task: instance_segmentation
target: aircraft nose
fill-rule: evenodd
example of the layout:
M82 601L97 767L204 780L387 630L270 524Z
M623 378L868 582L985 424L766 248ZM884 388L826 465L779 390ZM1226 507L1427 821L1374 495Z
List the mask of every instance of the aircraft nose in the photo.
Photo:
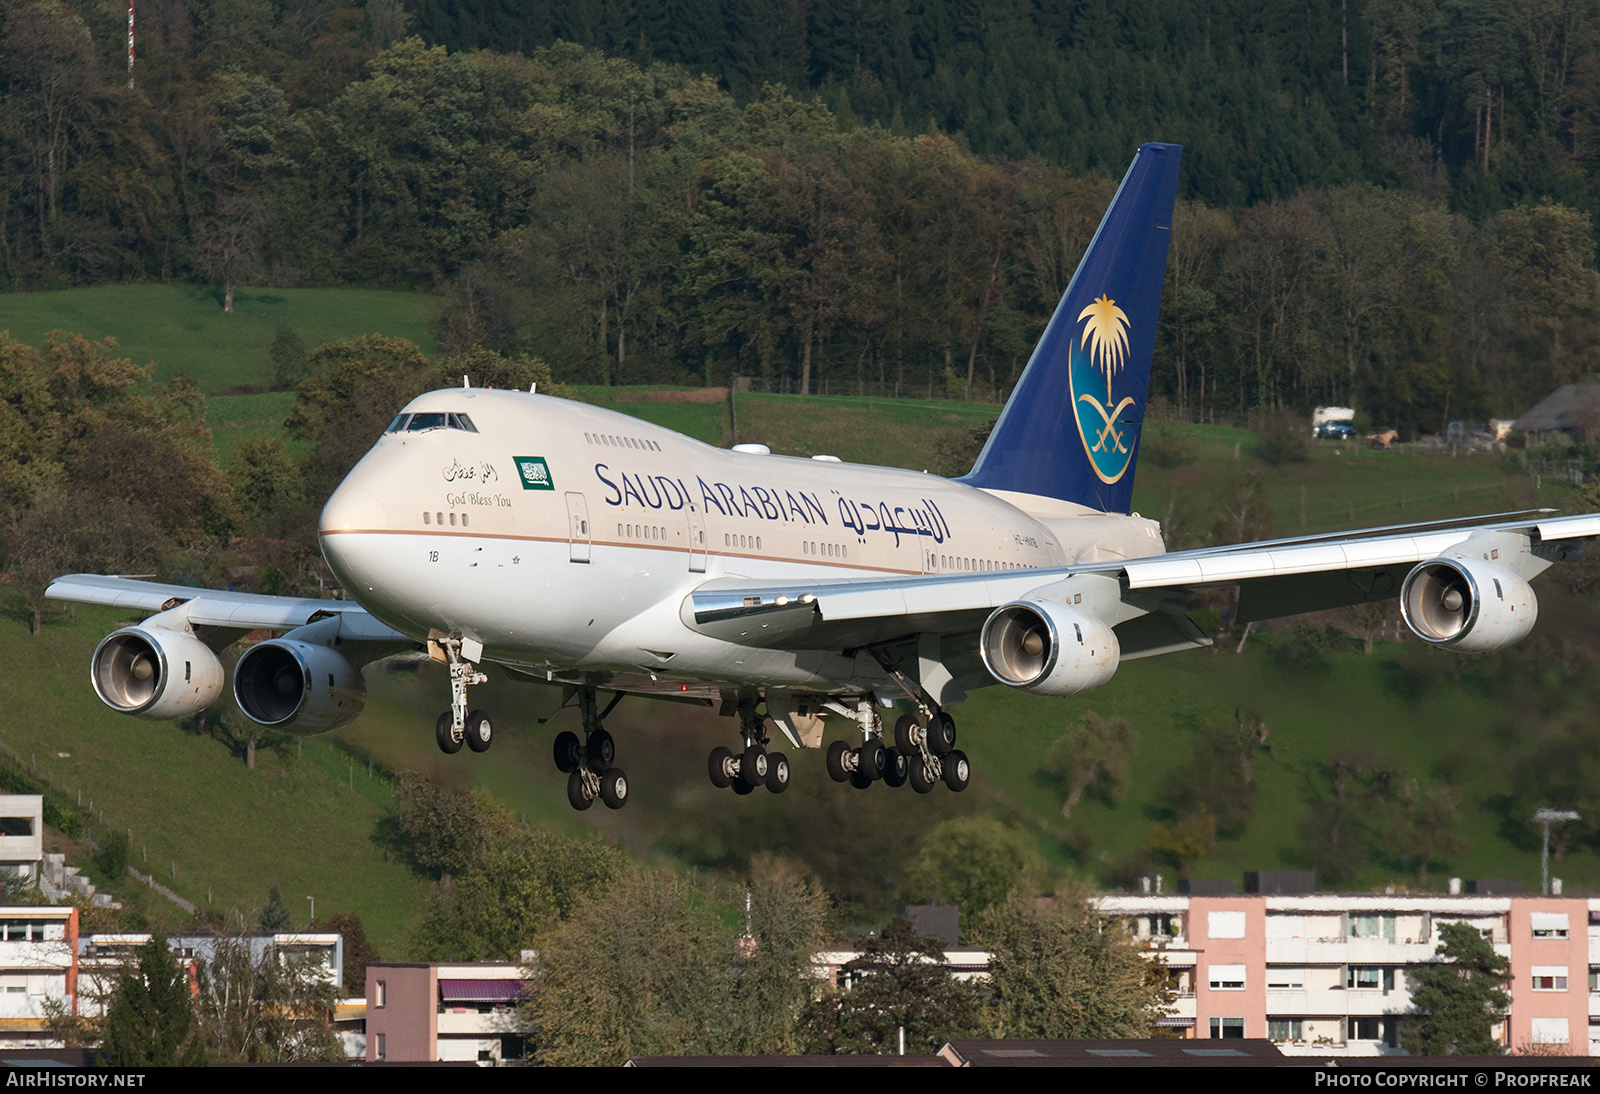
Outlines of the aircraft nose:
M375 495L363 488L345 484L336 489L322 511L319 528L321 535L363 531L383 531L388 529L387 515L383 505Z

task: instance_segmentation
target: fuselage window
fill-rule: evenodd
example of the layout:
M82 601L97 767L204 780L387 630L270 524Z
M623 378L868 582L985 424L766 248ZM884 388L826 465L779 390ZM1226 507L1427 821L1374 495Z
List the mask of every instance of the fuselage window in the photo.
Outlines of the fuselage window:
M403 431L410 417L409 414L402 413L395 417L385 431L387 433L391 433Z
M449 517L451 526L455 526L457 521L457 513L452 512Z
M442 413L417 413L412 415L406 427L406 432L418 432L446 427L446 415Z
M431 514L427 512L424 512L423 517L423 521L425 525L431 524Z
M450 413L448 416L448 424L450 428L458 429L463 431L476 433L477 431L475 427L468 416L464 414Z
M444 514L441 512L437 512L435 516L436 523L443 527L444 521Z
M469 521L469 514L465 513L461 513L461 524L464 528L468 525Z

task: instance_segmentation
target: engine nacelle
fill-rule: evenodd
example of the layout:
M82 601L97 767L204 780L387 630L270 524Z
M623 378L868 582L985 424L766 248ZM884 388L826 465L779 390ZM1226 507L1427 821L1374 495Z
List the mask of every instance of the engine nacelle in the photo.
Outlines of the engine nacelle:
M279 731L300 735L316 734L341 727L357 718L364 706L365 686L360 671L332 647L287 636L259 643L241 655L234 672L234 696L242 712L253 721Z
M98 643L91 660L91 682L100 699L115 711L153 720L168 720L191 715L209 707L221 696L226 676L216 652L190 633L162 628L133 626L117 630Z
M1419 563L1408 575L1401 589L1401 609L1407 625L1418 637L1433 644L1469 652L1491 652L1518 641L1530 632L1537 618L1537 600L1528 582L1513 572L1480 559L1438 558Z
M980 652L986 666L998 681L1037 694L1068 695L1090 690L1109 682L1119 665L1120 644L1113 631L1103 621L1074 608L1041 599L1025 599L996 608L985 623L980 636Z

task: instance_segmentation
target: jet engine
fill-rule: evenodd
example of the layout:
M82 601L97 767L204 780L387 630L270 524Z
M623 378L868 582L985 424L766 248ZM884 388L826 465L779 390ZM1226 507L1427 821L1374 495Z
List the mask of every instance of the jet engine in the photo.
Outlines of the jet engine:
M113 632L99 643L91 659L91 681L103 703L119 712L154 720L169 720L193 714L210 707L221 696L226 676L215 652L191 633L157 627L131 626Z
M1510 571L1481 559L1437 558L1418 564L1407 577L1401 589L1401 609L1408 627L1424 641L1466 652L1490 652L1515 642L1527 635L1537 619L1537 600L1528 582Z
M359 670L331 646L297 639L291 634L256 644L241 656L234 671L234 694L241 711L253 721L280 731L300 735L310 735L336 729L354 720L364 707L365 685Z
M1042 599L1028 599L1001 606L992 613L981 630L980 653L987 668L999 681L1030 692L1049 695L1070 695L1094 689L1109 681L1118 667L1121 647L1113 631L1104 622L1077 609Z

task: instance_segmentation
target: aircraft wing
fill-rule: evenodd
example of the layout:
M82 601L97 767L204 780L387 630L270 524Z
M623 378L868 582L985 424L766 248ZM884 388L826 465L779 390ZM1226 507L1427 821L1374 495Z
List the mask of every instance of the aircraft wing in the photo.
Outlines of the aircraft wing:
M685 601L681 614L686 626L718 638L764 647L839 649L883 643L920 634L957 635L976 633L995 609L1018 600L1035 599L1069 605L1119 630L1123 659L1209 643L1184 615L1183 596L1206 588L1239 586L1239 620L1259 620L1397 597L1404 579L1420 563L1443 556L1477 556L1526 580L1558 558L1562 542L1600 535L1600 514L1563 517L1539 513L1463 526L1453 521L1186 551L1135 559L1100 561L1059 568L882 579L799 580L792 583L720 578L700 586Z
M189 625L249 631L258 629L287 630L338 615L342 640L410 643L415 640L380 623L353 601L289 597L201 589L117 576L78 574L58 577L45 592L48 598L72 602L119 607L142 613L159 613L183 606Z

